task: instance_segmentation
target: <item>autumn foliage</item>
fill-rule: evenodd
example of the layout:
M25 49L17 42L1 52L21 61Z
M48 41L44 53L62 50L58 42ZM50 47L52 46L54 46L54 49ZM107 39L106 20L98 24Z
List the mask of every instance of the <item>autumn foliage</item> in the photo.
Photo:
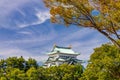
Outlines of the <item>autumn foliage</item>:
M118 0L44 0L46 7L50 8L51 20L53 23L57 23L64 24L67 26L71 25L75 25L77 26L91 28L96 30L105 36L110 40L116 45L120 48L120 43L117 41L120 40L120 16L119 18L120 12L120 1ZM100 12L96 15L94 15L93 11L95 11Z

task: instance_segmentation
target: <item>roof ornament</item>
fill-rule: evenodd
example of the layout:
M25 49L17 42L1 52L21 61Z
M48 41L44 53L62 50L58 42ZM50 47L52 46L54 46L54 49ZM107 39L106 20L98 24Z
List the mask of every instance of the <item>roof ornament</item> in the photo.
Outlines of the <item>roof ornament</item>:
M72 45L69 45L70 50L72 47Z
M58 45L54 44L54 48Z

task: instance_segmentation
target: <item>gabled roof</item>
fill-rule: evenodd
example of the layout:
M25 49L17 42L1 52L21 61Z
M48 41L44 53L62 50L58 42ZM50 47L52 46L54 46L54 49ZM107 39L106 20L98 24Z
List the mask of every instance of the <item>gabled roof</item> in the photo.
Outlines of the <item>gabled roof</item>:
M71 47L64 47L54 46L53 50L47 54L52 54L61 53L66 54L79 55L79 53L74 52Z

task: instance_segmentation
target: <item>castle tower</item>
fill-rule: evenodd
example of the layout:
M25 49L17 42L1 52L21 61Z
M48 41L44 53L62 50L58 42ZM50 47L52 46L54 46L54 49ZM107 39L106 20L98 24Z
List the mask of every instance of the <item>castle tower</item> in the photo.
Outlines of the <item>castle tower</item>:
M60 47L56 45L55 44L51 52L48 53L49 58L47 60L44 64L44 68L45 67L58 66L64 63L71 64L82 63L82 60L78 60L77 57L77 56L81 54L75 52L72 50L72 46L66 47Z

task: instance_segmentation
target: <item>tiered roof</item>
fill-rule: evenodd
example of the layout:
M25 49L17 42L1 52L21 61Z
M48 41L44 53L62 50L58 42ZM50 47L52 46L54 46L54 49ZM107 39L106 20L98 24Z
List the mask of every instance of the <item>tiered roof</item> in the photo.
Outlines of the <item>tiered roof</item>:
M47 54L49 54L49 55L61 53L66 54L79 55L79 53L74 52L71 47L64 47L54 46L53 50Z

